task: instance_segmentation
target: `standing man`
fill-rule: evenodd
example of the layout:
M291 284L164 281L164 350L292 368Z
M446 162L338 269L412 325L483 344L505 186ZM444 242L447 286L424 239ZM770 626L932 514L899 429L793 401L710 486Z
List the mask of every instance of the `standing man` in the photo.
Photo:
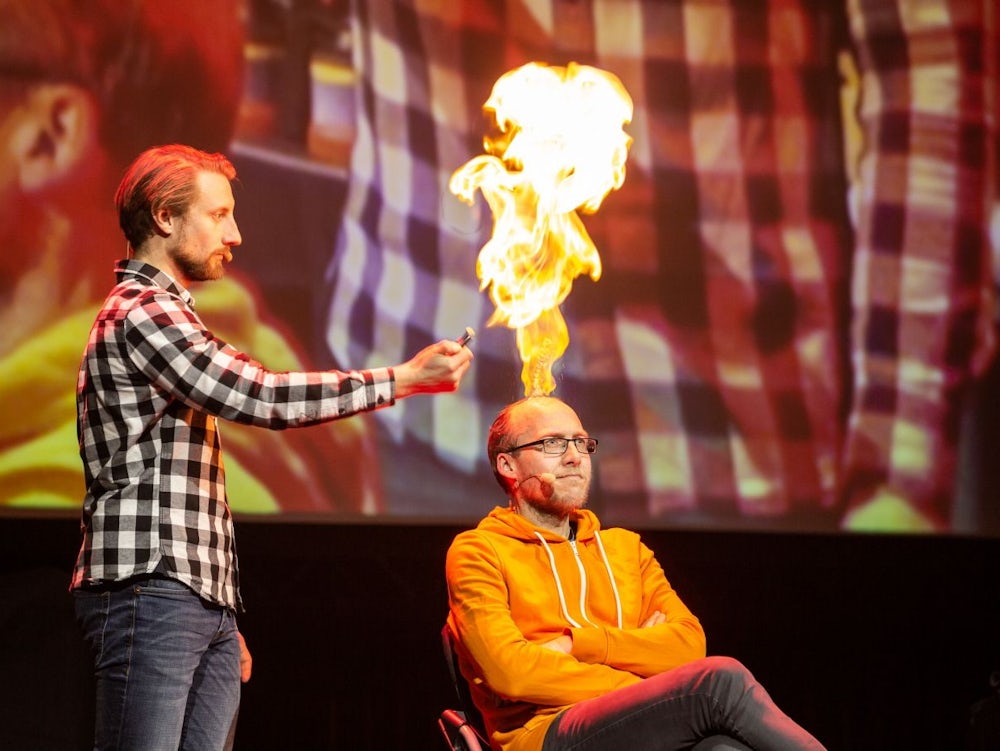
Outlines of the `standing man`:
M527 397L504 408L494 422L488 436L488 455L496 477L510 499L509 508L496 508L475 529L458 535L448 551L446 572L450 604L449 624L457 638L460 666L485 721L493 749L557 751L585 747L594 751L687 749L703 738L723 734L759 750L823 749L819 742L785 715L742 664L727 657L707 657L704 629L670 585L653 554L634 532L619 528L601 529L597 516L585 509L591 481L591 456L598 448L571 407L553 397Z
M96 748L220 749L231 743L242 680L250 679L250 657L236 624L236 611L241 608L236 551L217 418L278 430L311 425L386 406L413 394L455 391L472 360L471 352L454 342L440 341L397 367L358 371L273 372L215 336L199 320L189 288L192 283L220 279L241 239L234 215L233 166L225 157L174 144L144 151L127 170L114 198L131 257L117 264L118 280L92 328L78 377L78 433L87 484L82 519L83 540L72 581L78 619L94 652L97 689Z

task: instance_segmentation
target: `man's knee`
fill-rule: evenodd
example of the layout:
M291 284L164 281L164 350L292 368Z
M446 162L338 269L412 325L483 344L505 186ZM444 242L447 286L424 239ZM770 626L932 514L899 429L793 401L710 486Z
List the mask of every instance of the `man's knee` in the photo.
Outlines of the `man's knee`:
M756 680L746 667L737 659L725 656L709 656L700 661L706 676L717 681L723 682L735 688L747 688Z
M715 672L730 673L740 675L749 675L749 671L740 661L735 658L727 656L708 656L703 661L708 669Z

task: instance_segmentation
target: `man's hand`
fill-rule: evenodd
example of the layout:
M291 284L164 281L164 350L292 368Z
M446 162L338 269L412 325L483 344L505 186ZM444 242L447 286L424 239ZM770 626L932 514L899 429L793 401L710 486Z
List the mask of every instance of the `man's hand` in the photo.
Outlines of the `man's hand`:
M396 399L402 398L421 393L453 392L457 389L464 374L470 366L473 356L471 350L453 340L442 340L423 349L408 361L394 368Z
M571 654L573 644L572 635L564 634L540 645L541 647L566 654Z
M642 628L649 628L660 624L666 622L666 617L660 610L656 610L639 626Z
M238 630L237 634L240 650L240 662L241 682L244 683L248 682L251 676L252 668L252 657L246 645L244 638Z

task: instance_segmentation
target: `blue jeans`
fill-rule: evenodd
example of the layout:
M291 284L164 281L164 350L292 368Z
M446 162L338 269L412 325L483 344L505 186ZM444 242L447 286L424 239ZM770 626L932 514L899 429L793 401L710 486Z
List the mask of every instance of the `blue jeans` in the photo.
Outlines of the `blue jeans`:
M561 713L547 731L542 747L543 751L666 751L688 749L705 737L721 734L732 737L759 751L821 751L823 746L777 707L764 689L740 662L727 657L708 657L649 678L638 683L577 704Z
M179 581L156 577L145 577L99 588L73 590L77 620L93 652L96 683L95 749L158 751L217 751L231 747L240 696L240 655L235 615L231 610L206 602Z

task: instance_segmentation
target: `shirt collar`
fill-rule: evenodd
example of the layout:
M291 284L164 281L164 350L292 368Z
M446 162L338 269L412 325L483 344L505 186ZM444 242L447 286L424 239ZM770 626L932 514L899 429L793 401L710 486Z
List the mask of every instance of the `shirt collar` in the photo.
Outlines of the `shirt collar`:
M188 305L194 308L195 304L194 298L188 290L167 273L148 263L132 259L122 259L115 264L115 272L120 283L128 276L144 283L153 284L181 297Z

